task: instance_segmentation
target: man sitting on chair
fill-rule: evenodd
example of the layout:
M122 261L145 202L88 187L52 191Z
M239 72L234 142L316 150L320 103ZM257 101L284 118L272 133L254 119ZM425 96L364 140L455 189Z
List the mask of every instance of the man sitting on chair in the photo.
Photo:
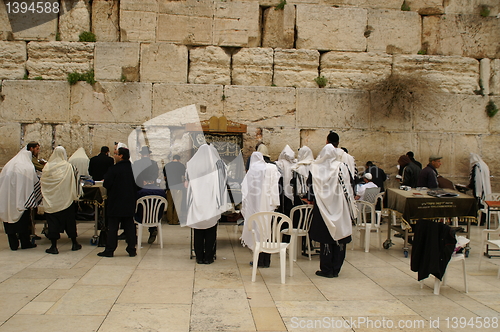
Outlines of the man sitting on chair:
M365 173L363 176L362 181L363 179L363 184L358 185L357 188L357 193L355 197L356 200L364 200L364 197L366 189L371 188L377 188L376 184L372 182L372 174L370 173Z
M166 194L164 190L155 185L156 178L151 177L143 179L143 185L141 189L137 193L137 199L138 199L144 196L148 196L153 195L160 196L166 199ZM148 244L152 244L156 239L158 232L156 225L155 227L150 227L148 228L150 235L148 239ZM142 222L142 205L139 205L136 213L134 219L138 222ZM163 215L164 211L163 210L159 212Z

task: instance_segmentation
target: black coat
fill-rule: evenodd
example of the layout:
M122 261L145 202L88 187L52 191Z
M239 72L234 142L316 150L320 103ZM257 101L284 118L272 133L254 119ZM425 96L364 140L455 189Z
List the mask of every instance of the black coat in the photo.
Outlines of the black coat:
M99 181L103 180L104 176L110 167L114 166L114 159L108 156L104 153L100 153L100 154L91 158L89 162L89 173L92 177L94 181Z
M133 217L135 212L138 187L136 186L133 174L131 162L128 160L122 160L108 170L109 171L105 174L103 186L107 189L106 211L108 216L115 217Z

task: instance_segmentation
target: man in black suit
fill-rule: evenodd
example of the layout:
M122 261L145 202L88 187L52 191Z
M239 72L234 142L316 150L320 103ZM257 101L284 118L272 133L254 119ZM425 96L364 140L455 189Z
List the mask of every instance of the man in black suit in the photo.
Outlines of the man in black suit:
M136 195L138 188L135 182L130 159L130 153L128 149L123 147L115 151L114 157L117 163L112 167L108 171L105 175L103 185L107 190L107 202L106 209L108 220L108 234L106 246L104 251L96 255L103 257L113 257L115 251L117 247L118 241L117 235L120 224L124 230L126 238L127 246L126 250L131 258L136 256L136 230L133 218L136 206Z
M94 181L99 181L103 180L104 176L110 167L114 165L114 159L109 156L109 148L106 146L102 146L100 154L91 158L89 163L89 167L88 171Z

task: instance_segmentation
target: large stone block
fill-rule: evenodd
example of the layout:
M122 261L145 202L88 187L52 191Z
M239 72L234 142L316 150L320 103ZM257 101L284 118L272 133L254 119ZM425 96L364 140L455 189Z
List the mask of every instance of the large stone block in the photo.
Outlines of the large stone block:
M304 88L318 87L314 80L318 76L319 60L320 56L319 52L315 50L289 49L276 49L274 55L274 76L273 83L277 86L290 86Z
M26 66L30 78L41 77L44 79L66 80L68 74L74 72L83 73L92 69L94 61L94 43L72 42L56 42L32 42L28 43L28 59Z
M481 152L480 154L485 163L487 164L490 170L490 175L496 177L500 176L500 161L498 157L498 147L500 144L500 135L484 135L480 136Z
M12 29L7 12L7 9L4 2L0 2L0 40L13 40Z
M108 146L112 152L114 148L114 142L128 142L128 138L131 132L134 130L135 126L130 124L118 123L111 124L97 124L93 126L89 126L92 133L91 137L92 151L90 154L93 156L99 154L101 146Z
M4 166L8 161L18 153L21 147L21 125L18 123L0 123L0 134L2 138L2 143L0 146L0 166Z
M135 11L128 11L121 9L120 12L120 29L121 41L140 42L153 42L156 40L157 12Z
M183 16L204 17L213 17L215 8L214 5L216 0L186 0L182 1L172 0L159 1L159 12L163 14L179 15Z
M438 171L438 173L448 178L452 174L453 162L453 147L454 145L453 140L456 134L442 132L424 133L418 133L419 149L418 154L421 158L420 161L424 168L428 163L428 158L432 155L437 155L442 156L442 164Z
M276 10L276 7L271 7L264 10L263 23L263 32L262 47L281 48L293 48L295 33L295 6L285 5L284 10Z
M445 92L458 93L474 94L474 91L479 90L479 63L476 59L454 56L439 56L417 55L400 55L394 57L393 70L394 74L413 76L417 79L422 78L426 80L429 84L429 89Z
M270 86L273 82L273 48L244 48L233 54L232 69L232 84L237 85L241 85Z
M92 31L96 36L96 40L99 42L118 42L120 37L119 34L119 0L99 0L97 1L93 1L92 6Z
M456 177L462 176L463 177L469 177L471 169L470 162L470 153L475 153L481 155L480 148L480 137L482 136L477 135L459 134L455 134L453 138L453 149L452 160L445 162L449 162L452 170L452 174ZM468 182L465 183L461 182L467 186Z
M490 66L490 74L491 74L489 83L490 89L490 93L494 95L500 95L500 59L495 59L491 61Z
M328 52L321 55L320 64L321 71L320 75L328 79L327 87L334 88L365 89L370 86L387 77L391 74L393 57L389 55L381 53L361 52Z
M252 47L256 47L260 46L261 39L260 16L260 10L258 2L215 2L215 10L213 30L213 44L221 46Z
M500 58L500 47L498 47L498 40L500 40L500 21L495 17L483 17L476 15L459 15L450 14L439 16L429 16L423 18L422 41L427 50L427 54L452 55L457 55L479 59L484 58Z
M55 123L68 121L69 94L70 87L67 81L26 81L3 81L2 88L3 101L0 102L0 117L8 122L29 122L38 121Z
M244 142L243 153L245 164L247 160L255 150L257 142L255 138L255 132L257 128L261 128L263 135L262 141L266 144L272 161L276 161L284 147L288 144L295 153L296 158L297 156L297 151L300 146L300 131L298 128L290 127L262 127L252 124L247 127L247 132L244 136Z
M213 34L212 27L213 21L212 17L174 15L166 14L158 14L157 41L161 41L189 45L211 45L213 40Z
M199 115L201 120L206 120L213 116L219 117L223 115L223 99L224 94L222 85L205 85L183 84L154 84L153 89L153 117L193 104L199 105L200 113Z
M12 37L17 40L55 40L58 26L58 18L60 7L60 1L51 1L50 3L54 5L49 8L50 13L38 13L27 10L23 15L22 11L22 7L19 7L19 12L8 15L8 20L10 24L4 22L0 25L8 25L0 30L9 40ZM7 9L2 2L0 6L0 12ZM3 19L0 18L0 22L5 21L5 16L0 14ZM21 6L21 0L17 3ZM12 6L13 12L15 10Z
M492 134L500 134L500 117L498 112L496 115L490 118L489 119L490 123L489 124L489 132ZM500 110L500 96L491 96L487 99L491 100ZM486 111L486 109L483 110Z
M227 86L224 89L225 100L224 101L224 115L231 120L249 125L251 124L263 127L296 127L296 113L295 92L295 88L261 87Z
M115 81L125 79L125 80L136 81L139 79L139 63L140 43L115 43L99 42L95 44L95 54L94 67L96 80L110 80Z
M7 79L22 79L25 75L26 49L26 43L22 41L18 42L13 42L0 41L0 57L1 61L0 70L0 80Z
M90 31L90 15L91 9L87 0L67 0L61 2L61 9L59 19L59 32L60 40L67 41L79 41L79 35L85 31Z
M481 11L483 5L488 7L490 10L490 15L495 16L499 13L500 9L500 3L496 0L455 0L451 1L449 0L443 1L446 14L469 14L480 15Z
M92 157L92 135L93 129L87 125L83 124L78 124L67 123L63 124L55 125L54 136L54 146L62 145L66 150L68 157L69 158L75 151L81 147L83 147L89 158Z
M369 107L371 123L371 129L379 131L412 131L413 125L413 114L412 112L414 108L412 103L403 97L399 96L399 92L394 93L385 91L370 91L370 103ZM416 99L420 97L422 96L420 95L414 99Z
M362 91L327 89L314 88L316 89L297 89L297 123L300 128L338 128L369 129L369 113L370 97L368 92Z
M367 10L356 8L338 8L315 5L297 5L296 18L296 27L297 31L296 44L296 48L323 50L356 51L365 51L367 43L364 34L366 29L367 15Z
M82 123L86 124L105 123L124 123L139 124L150 119L152 112L152 84L148 83L133 83L103 82L97 82L94 87L84 82L79 82L71 87L70 118L72 123Z
M21 129L23 134L22 138L23 146L25 146L31 141L37 141L40 145L40 149L38 157L40 159L44 159L48 161L53 151L54 145L53 146L54 134L54 124L46 124L37 122L35 123L31 123L23 124Z
M417 11L421 15L434 15L443 14L444 12L443 0L407 0L406 2L409 6L411 11Z
M421 19L419 14L415 12L386 10L368 10L368 26L366 27L367 43L367 50L370 52L383 52L391 54L397 53L416 54L421 48Z
M187 83L188 67L188 50L186 46L166 43L157 43L147 44L141 44L141 54L140 77L142 82L159 82L182 83Z
M226 85L231 83L230 71L231 55L222 48L214 46L210 46L206 47L192 48L189 53L190 63L188 78L189 83L200 84L221 84Z

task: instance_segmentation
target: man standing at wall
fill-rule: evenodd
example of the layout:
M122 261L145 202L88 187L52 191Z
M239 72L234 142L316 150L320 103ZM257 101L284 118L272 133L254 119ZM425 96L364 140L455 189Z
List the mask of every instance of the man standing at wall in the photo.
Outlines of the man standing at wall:
M90 175L94 181L102 181L106 173L110 167L114 165L114 159L109 156L109 147L103 146L100 151L100 154L91 158L89 164L88 171Z
M34 166L36 171L42 172L45 162L44 160L39 160L38 157L40 149L40 144L37 142L32 141L28 143L27 148L32 154L32 162Z

